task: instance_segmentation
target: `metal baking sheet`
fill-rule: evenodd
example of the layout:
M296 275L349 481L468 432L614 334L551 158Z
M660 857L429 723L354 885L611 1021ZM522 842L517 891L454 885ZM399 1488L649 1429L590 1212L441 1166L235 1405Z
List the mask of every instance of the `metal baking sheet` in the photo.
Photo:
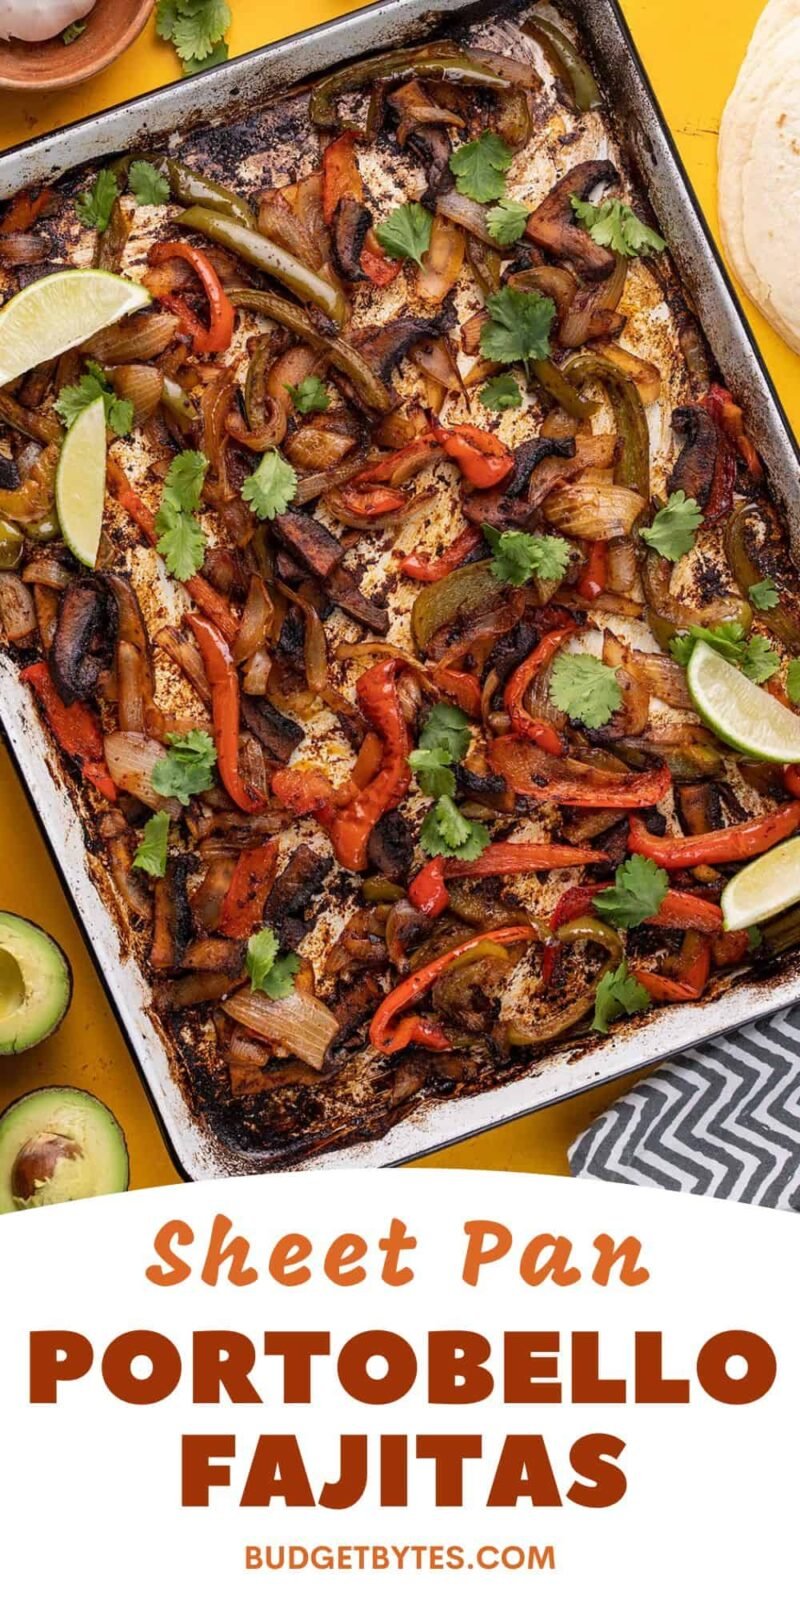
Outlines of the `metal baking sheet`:
M656 213L723 374L745 408L750 430L769 469L773 492L786 517L794 540L800 540L800 457L771 383L760 361L658 109L615 0L580 0L571 7L587 38L618 123L616 133ZM450 0L433 10L421 0L390 0L271 46L194 79L179 83L0 156L0 200L29 185L52 181L73 168L184 128L244 115L281 91L349 58L431 37L449 22L516 14L520 6L472 5ZM10 662L0 655L0 710L8 744L179 1166L192 1180L259 1170L274 1163L226 1145L189 1107L151 1014L149 988L136 962L125 953L117 925L89 870L81 824L52 757L49 743ZM370 1166L400 1163L634 1070L798 999L800 974L792 967L769 980L737 981L725 994L706 1003L661 1009L635 1027L602 1041L563 1047L517 1080L462 1100L424 1103L381 1138L287 1164L297 1167Z

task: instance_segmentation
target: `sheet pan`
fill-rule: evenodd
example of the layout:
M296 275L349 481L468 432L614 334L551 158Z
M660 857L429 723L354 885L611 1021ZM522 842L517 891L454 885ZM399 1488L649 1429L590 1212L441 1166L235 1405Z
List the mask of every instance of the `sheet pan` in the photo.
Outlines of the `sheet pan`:
M588 39L618 122L617 131L665 232L723 374L745 407L749 428L768 467L774 494L788 520L795 547L800 541L800 455L704 223L615 0L577 0L573 8ZM177 128L236 115L331 66L378 49L424 40L449 22L520 9L448 0L433 9L422 0L383 0L379 4L255 52L197 78L165 88L0 156L0 200L28 185L52 181L71 168L148 142ZM165 1044L149 1013L149 988L135 963L126 956L117 926L88 869L81 825L51 758L50 747L9 662L0 655L0 710L7 743L179 1167L192 1180L264 1169L257 1156L228 1147L194 1116L172 1071ZM636 1029L564 1052L513 1082L464 1100L425 1104L379 1140L293 1162L294 1167L394 1165L575 1094L800 999L800 968L790 967L774 978L742 982L709 1003L662 1009Z

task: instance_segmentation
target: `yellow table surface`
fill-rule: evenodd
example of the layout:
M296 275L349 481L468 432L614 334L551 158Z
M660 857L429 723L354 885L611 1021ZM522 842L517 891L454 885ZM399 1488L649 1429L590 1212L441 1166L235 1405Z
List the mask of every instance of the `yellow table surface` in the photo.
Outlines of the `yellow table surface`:
M177 1177L136 1072L114 1020L29 809L5 755L0 752L0 905L43 923L66 948L75 969L75 998L67 1019L56 1036L40 1048L0 1065L0 1108L25 1091L45 1085L72 1084L94 1092L109 1104L126 1130L135 1188L174 1182ZM715 143L721 113L763 0L623 0L624 10L705 212L716 231ZM93 81L71 91L30 100L5 94L0 109L0 149L11 146L175 79L177 62L171 48L156 40L152 22L124 58ZM566 1173L568 1144L627 1084L622 1080L458 1145L425 1161L426 1165ZM748 303L747 313L793 426L800 431L800 362ZM231 54L239 54L284 35L285 8L258 0L232 0L234 19L230 34ZM353 8L336 0L295 0L291 20L300 29L326 21Z

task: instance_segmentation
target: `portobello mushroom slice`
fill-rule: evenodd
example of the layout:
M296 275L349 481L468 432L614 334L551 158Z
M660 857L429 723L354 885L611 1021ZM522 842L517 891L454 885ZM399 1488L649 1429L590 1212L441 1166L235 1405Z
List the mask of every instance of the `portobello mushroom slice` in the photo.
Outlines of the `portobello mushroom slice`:
M419 341L436 339L451 325L453 315L452 307L445 303L438 315L430 318L422 318L411 315L401 315L394 318L384 327L376 329L367 329L358 340L354 340L362 357L379 377L386 383L409 350Z
M193 922L186 881L198 862L192 854L170 856L164 877L156 881L154 893L154 913L153 936L150 957L152 966L158 971L173 971L183 966L185 955L193 936Z
M372 223L372 216L367 207L351 196L343 196L337 205L332 224L332 249L335 266L340 275L351 282L356 282L365 276L362 270L360 260L366 236Z
M113 659L119 620L117 601L108 587L97 578L87 576L76 580L64 591L51 652L50 666L56 687L65 705L71 705L77 700L85 701L94 695L101 673L109 668Z
M561 438L540 437L525 441L513 451L515 464L511 476L504 485L504 495L512 498L525 492L534 470L543 459L550 457L572 459L576 452L575 439L571 437Z
M611 275L617 263L614 252L595 243L588 231L577 222L571 203L572 196L585 200L599 184L609 185L618 183L619 175L611 162L596 160L578 163L559 181L528 219L525 235L547 252L574 265L580 274L587 279L601 280Z
M305 565L317 577L326 580L341 561L344 553L339 542L322 523L308 514L290 511L276 517L272 525L280 540L288 549L292 557Z
M390 619L388 612L364 595L356 582L343 568L339 567L332 571L326 581L326 592L329 598L356 621L381 636L385 636L388 632Z
M367 850L369 864L376 871L392 881L402 881L408 877L412 864L414 845L410 827L400 812L396 809L385 813L374 826L369 837Z
M308 846L302 844L297 847L286 866L277 878L267 899L264 914L264 924L274 927L280 946L294 950L306 933L306 915L319 892L332 864L331 856L321 856Z
M10 457L0 453L0 490L7 490L16 491L20 486L20 476L15 461Z
M285 764L304 737L303 728L279 711L265 698L256 699L242 692L240 703L243 721L250 732L257 738L269 755L279 762Z
M431 209L439 196L453 187L453 179L450 167L452 148L451 139L443 127L430 125L422 127L417 127L408 139L408 145L424 167L426 179L426 187L420 202Z
M675 431L685 436L685 443L667 481L668 493L683 490L687 497L694 498L702 510L708 505L717 472L719 452L726 447L717 424L702 405L689 405L674 409L672 416L672 426Z

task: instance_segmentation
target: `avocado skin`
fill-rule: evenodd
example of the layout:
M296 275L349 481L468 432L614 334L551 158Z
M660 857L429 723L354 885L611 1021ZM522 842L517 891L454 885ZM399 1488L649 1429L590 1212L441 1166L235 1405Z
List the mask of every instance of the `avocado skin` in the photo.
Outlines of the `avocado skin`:
M74 1164L67 1163L67 1180L75 1179L74 1193L48 1196L45 1190L30 1204L37 1207L54 1203L56 1198L81 1199L122 1192L128 1189L130 1173L128 1149L122 1129L107 1106L83 1090L62 1086L35 1090L12 1103L0 1118L0 1216L29 1208L15 1199L12 1181L16 1162L22 1150L43 1135L56 1135L81 1147L82 1159Z
M60 945L36 923L10 912L0 912L0 950L7 950L19 963L26 991L26 998L20 1009L0 1018L0 1056L20 1053L36 1046L49 1037L60 1025L70 1005L73 991L73 977L70 962Z

